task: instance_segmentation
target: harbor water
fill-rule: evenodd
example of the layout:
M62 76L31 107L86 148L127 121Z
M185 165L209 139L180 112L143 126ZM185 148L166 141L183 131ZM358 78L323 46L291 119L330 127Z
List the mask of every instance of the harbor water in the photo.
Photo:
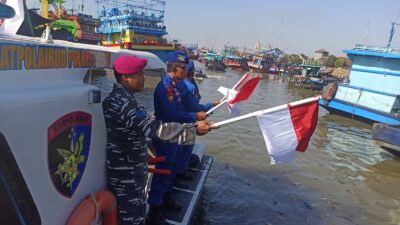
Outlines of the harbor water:
M192 225L217 225L225 224L256 225L265 224L294 225L298 224L333 225L354 225L400 224L400 159L393 153L379 148L371 139L371 125L340 116L330 114L320 107L318 126L305 153L296 153L295 162L283 165L271 165L264 141L256 117L223 126L196 140L206 145L206 153L214 157L214 163L206 181L200 201L192 220ZM263 79L249 100L240 104L241 114L272 107L313 96L319 93L290 86L276 75L263 75ZM243 73L229 70L224 73L205 70L201 64L197 64L209 77L198 82L203 103L222 97L217 91L219 86L232 87L240 78ZM146 77L146 87L144 92L137 95L138 101L153 113L153 88L160 78L154 77ZM104 77L99 77L94 81L105 93L111 89L113 81L111 74ZM226 107L221 107L208 119L217 122L231 117Z

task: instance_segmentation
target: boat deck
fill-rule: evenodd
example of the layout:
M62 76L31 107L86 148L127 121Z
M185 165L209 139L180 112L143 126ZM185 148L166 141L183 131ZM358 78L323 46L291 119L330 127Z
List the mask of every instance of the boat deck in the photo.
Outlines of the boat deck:
M183 208L181 211L177 212L171 211L167 209L163 210L163 215L170 223L174 224L185 225L189 224L198 203L204 184L213 161L213 158L210 156L204 155L201 162L198 166L189 168L190 172L194 175L194 179L189 181L184 182L190 187L187 189L181 189L174 187L171 193L172 198L181 204L182 204Z

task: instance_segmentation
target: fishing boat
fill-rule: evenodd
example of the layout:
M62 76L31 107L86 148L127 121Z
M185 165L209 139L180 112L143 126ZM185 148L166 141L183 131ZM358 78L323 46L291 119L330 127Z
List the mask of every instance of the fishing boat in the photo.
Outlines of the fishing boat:
M248 61L248 67L250 71L253 71L263 73L267 73L269 68L269 65L265 59L264 55L262 54L256 54L251 57L251 60Z
M394 31L394 24L393 22L391 35L388 43L386 47L360 45L356 45L352 50L344 50L353 63L350 73L348 84L340 84L337 89L333 94L329 99L321 100L320 104L330 111L339 113L370 122L378 122L390 125L400 125L400 67L398 66L400 61L400 49L391 48L391 41Z
M194 73L194 77L197 79L201 80L208 77L201 69L195 69Z
M304 62L304 63L298 66L297 65L298 71L297 69L298 73L293 74L289 76L289 84L295 85L304 88L314 90L322 91L325 84L323 79L320 73L322 66L310 64L308 64Z
M245 60L245 58L241 56L241 52L236 48L238 47L225 45L224 48L224 49L221 54L223 58L222 62L226 67L231 69L234 70L239 70L239 71L243 70L247 68L247 63Z
M239 71L243 69L244 58L240 57L242 56L232 55L226 55L223 57L223 61L224 65L231 69L235 70L239 70Z
M212 51L207 48L203 47L203 48L198 49L199 56L197 60L199 61L197 62L204 63L205 63L205 57L206 57L208 52L214 52Z
M205 67L209 70L224 72L225 72L226 68L225 64L222 62L223 58L222 55L212 52L208 52L204 58L205 63Z
M114 196L106 190L106 172L105 168L106 152L106 129L101 102L108 93L93 84L92 71L111 68L113 60L122 55L135 55L149 60L144 72L161 75L167 66L156 55L146 52L110 48L51 39L50 29L48 27L41 38L36 38L16 35L12 36L0 32L0 51L1 55L0 72L0 183L0 224L25 225L61 225L118 224L114 216L116 212ZM172 196L185 206L179 214L168 213L165 217L173 224L189 224L213 159L202 154L205 146L195 145L195 152L200 164L194 166L195 178L188 189L173 189ZM10 8L0 4L0 17L11 17ZM0 23L0 31L4 27Z
M32 24L35 29L35 35L31 36L40 36L47 25L53 29L52 33L55 35L56 31L63 30L67 33L62 36L58 35L53 36L54 39L58 39L72 41L82 43L98 45L102 39L102 35L95 33L95 28L100 25L100 20L93 17L93 16L82 13L74 13L79 10L71 9L67 9L62 5L63 1L54 2L49 5L49 0L41 0L41 14L39 15L37 11L39 9L32 9L26 12L29 17ZM33 22L35 20L43 21L39 24L34 25ZM82 2L81 8L82 12L84 6ZM52 6L52 10L50 10L49 6Z
M386 125L388 124L378 123L374 123L373 125L372 134L372 138L376 144L385 149L394 150L399 152L400 154L400 126Z
M97 29L96 32L103 35L101 45L108 47L123 49L128 49L151 52L159 57L164 61L166 60L166 54L179 48L180 44L177 42L169 42L164 36L168 34L164 22L164 18L166 1L158 0L104 0L102 1L97 1L97 13L100 20L100 25Z

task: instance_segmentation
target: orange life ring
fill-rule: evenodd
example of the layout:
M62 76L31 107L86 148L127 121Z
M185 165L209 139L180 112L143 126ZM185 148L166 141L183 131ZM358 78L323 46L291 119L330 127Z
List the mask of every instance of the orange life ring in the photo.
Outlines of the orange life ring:
M74 211L70 217L68 221L67 225L90 225L100 214L102 217L103 225L118 225L118 221L117 202L115 197L110 191L103 190L95 193L95 194L88 197L80 203L78 207Z

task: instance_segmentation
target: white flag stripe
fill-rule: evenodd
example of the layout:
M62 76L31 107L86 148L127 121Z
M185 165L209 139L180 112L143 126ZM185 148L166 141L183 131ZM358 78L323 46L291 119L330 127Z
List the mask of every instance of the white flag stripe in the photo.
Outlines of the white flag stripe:
M218 89L219 92L223 94L224 94L224 96L221 100L219 104L215 106L205 113L208 115L214 111L227 102L227 96L229 91L230 91L236 95L237 93L237 91L220 86Z
M231 115L235 116L239 116L240 114L240 110L238 106L236 105L238 104L229 104L228 102L228 108ZM227 97L227 101L229 101L235 98L237 94L237 91L236 91L232 89L230 89L229 91L228 89Z
M219 92L225 96L227 95L229 89L225 87L221 86L218 88L218 92Z
M223 87L220 86L218 90L220 92L225 96L220 100L220 104L212 108L208 111L205 113L208 115L210 114L225 103L227 102L226 99L228 90L230 89ZM250 73L248 72L244 74L238 82L234 85L232 89L234 90L235 89L249 76L250 76ZM225 88L226 89L226 93L223 89L220 90L220 88ZM225 92L225 93L221 92L221 90Z
M260 126L267 148L268 152L271 157L271 164L281 163L285 163L293 160L295 156L295 151L298 144L297 138L295 133L290 114L288 107L271 113L262 114L257 116Z

